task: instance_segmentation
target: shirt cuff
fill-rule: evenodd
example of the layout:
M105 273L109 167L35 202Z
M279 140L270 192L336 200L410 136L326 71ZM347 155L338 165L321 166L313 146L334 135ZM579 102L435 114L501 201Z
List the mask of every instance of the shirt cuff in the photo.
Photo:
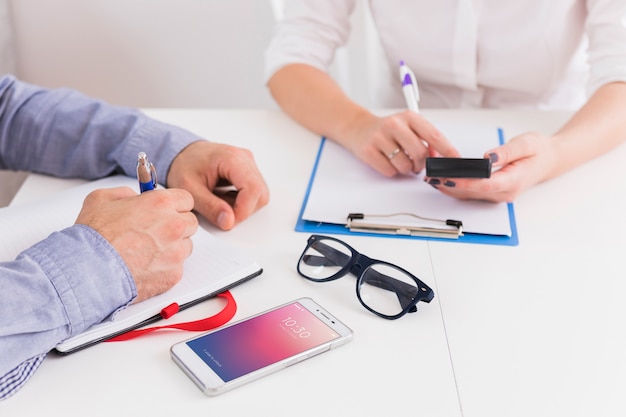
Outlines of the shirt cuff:
M130 271L115 249L96 230L84 225L75 225L55 233L24 252L39 264L53 285L64 308L67 317L69 329L68 337L80 333L92 325L103 321L134 300L137 294L135 284Z
M145 119L132 134L125 147L119 163L127 176L136 176L137 156L139 152L148 152L148 157L155 167L157 174L157 179L160 184L166 185L166 180L172 163L176 156L186 147L195 142L202 140L199 136L179 127L150 119L145 115Z

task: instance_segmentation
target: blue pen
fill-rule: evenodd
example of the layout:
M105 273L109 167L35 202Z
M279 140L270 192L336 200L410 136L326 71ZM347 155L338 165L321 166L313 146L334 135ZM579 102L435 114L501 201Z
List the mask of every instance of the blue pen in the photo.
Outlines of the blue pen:
M153 164L149 162L147 156L145 152L138 152L137 172L137 176L141 193L155 189L157 185L157 174Z

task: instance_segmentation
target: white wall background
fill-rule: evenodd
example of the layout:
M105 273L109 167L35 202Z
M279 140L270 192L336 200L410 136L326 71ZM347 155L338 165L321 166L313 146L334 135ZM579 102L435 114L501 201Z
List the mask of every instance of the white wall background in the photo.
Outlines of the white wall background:
M264 52L270 40L276 19L280 17L283 0L0 0L9 6L12 18L16 73L23 80L48 87L71 87L114 103L139 107L167 107L276 108L263 80ZM354 99L369 106L372 94L367 78L368 69L378 59L365 45L377 42L368 21L366 0L361 0L353 18L353 37L348 47L339 52L332 73Z
M142 107L266 107L272 103L270 95L263 87L263 54L272 32L274 17L269 1L246 0L14 0L10 2L13 11L18 74L24 80L47 86L69 86L116 103Z
M16 71L15 64L15 55L12 20L10 4L8 0L0 0L0 74L12 72Z

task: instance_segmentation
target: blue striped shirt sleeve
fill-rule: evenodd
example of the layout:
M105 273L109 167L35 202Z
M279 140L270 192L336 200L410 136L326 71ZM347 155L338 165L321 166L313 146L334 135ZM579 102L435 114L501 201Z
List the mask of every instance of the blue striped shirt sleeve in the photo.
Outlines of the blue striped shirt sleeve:
M23 362L6 374L0 378L0 401L8 398L18 391L30 378L39 367L46 355L47 354L41 354L33 358L27 360Z
M0 399L13 395L33 374L49 350L68 337L106 319L133 300L137 293L131 275L121 258L108 242L94 230L85 226L76 225L55 233L22 253L17 259L0 261ZM137 110L110 105L67 89L48 90L22 82L11 76L0 77L0 169L24 170L62 177L94 179L118 173L134 176L138 151L148 152L160 175L166 178L170 166L177 153L200 138L186 130L150 119Z

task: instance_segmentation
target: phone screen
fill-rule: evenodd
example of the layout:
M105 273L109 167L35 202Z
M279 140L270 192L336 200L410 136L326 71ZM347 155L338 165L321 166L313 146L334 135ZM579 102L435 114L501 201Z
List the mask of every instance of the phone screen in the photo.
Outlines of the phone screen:
M226 382L312 348L340 337L337 333L299 303L295 302L261 315L187 342L186 343L222 380Z

